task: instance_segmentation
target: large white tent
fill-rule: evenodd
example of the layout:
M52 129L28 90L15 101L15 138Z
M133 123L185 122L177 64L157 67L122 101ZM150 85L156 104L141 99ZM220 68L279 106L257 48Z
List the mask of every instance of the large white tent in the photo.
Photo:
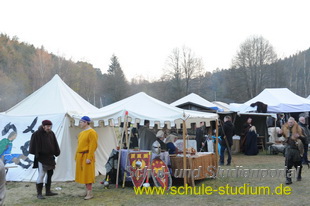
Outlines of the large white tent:
M217 114L185 110L172 106L154 98L149 96L142 92L136 94L124 99L102 108L101 108L99 112L93 113L88 115L94 120L95 125L100 125L101 123L105 125L117 125L124 120L124 115L127 110L128 113L129 121L133 123L140 123L140 125L143 125L145 119L150 121L150 126L154 126L157 123L159 127L164 127L165 123L169 127L173 126L177 126L179 128L182 121L186 118L186 123L194 122L199 124L199 121L206 121L207 125L211 120L217 119ZM76 119L75 124L78 124L79 117L81 116L75 115L72 116ZM188 123L186 126L190 126Z
M193 104L199 106L208 108L214 110L218 110L219 108L218 106L209 101L194 93L191 93L171 103L170 105L178 107L179 106L187 104Z
M259 94L255 97L246 102L238 107L230 108L235 111L237 110L240 112L245 112L250 111L254 109L253 107L250 107L251 104L259 101L264 103L268 105L267 112L272 113L280 113L301 112L310 111L310 100L299 96L294 93L288 89L286 88L272 88L268 89L265 89Z
M230 111L229 106L228 104L220 101L213 101L212 103L219 107L220 111L222 112L226 112Z
M17 131L17 137L13 142L13 146L11 154L22 154L21 147L30 140L33 131L37 129L41 124L42 120L49 119L53 122L53 130L55 133L61 150L61 154L56 160L57 165L53 177L53 181L69 181L74 180L75 174L75 152L77 144L77 136L82 130L75 126L71 115L78 115L82 116L90 112L97 112L100 110L85 100L64 83L57 74L51 80L35 92L13 107L5 112L0 114L0 127L2 134L0 141L8 136L13 129L5 130L6 126L14 125ZM105 174L105 164L110 153L116 146L115 134L112 127L96 127L95 129L99 134L98 147L96 153L96 171ZM7 180L12 181L35 181L37 176L36 170L31 167L25 168L19 166L16 168L9 169L7 176ZM14 162L10 162L5 166L16 166ZM33 155L28 154L28 157L33 160ZM27 165L27 162L20 160L22 164ZM32 129L27 131L29 124Z

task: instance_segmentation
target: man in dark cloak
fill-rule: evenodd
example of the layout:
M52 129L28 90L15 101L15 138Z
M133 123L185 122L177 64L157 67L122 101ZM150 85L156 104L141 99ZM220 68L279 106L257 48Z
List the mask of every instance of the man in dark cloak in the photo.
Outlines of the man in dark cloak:
M51 180L56 163L55 160L55 156L59 156L60 150L56 137L53 131L51 130L52 126L52 122L49 120L44 120L41 125L36 132L33 133L30 142L30 146L29 150L30 154L35 155L33 168L38 168L38 177L36 182L37 194L37 199L46 199L42 195L43 183L45 175L47 174L45 185L46 191L46 196L52 196L58 194L51 192Z
M195 139L197 144L197 152L201 152L202 151L207 152L208 147L206 139L204 136L204 122L200 122L200 127L196 128L196 135Z
M222 140L220 143L221 147L220 154L220 165L224 165L224 158L225 150L228 150L228 154L227 165L228 167L231 163L232 158L231 155L231 149L230 149L233 144L233 140L232 138L235 133L235 130L233 125L231 121L231 117L229 116L225 116L224 119L224 123L219 130L219 137L220 135Z

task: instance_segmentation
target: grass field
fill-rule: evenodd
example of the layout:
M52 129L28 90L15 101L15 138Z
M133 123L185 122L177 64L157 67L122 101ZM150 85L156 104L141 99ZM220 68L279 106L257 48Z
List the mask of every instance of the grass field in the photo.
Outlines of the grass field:
M73 182L59 182L53 183L52 188L54 192L56 187L62 188L58 191L59 195L51 197L48 197L44 200L38 200L36 197L35 183L11 182L7 182L7 190L6 205L98 205L175 205L268 205L310 205L310 171L305 165L302 172L302 181L296 183L296 179L293 179L293 184L288 186L292 193L288 195L221 195L216 192L211 195L136 195L132 187L127 187L123 189L116 189L114 185L110 185L110 189L104 189L100 182L105 178L102 176L97 176L96 182L93 186L94 198L87 201L77 195L84 191L84 186ZM283 187L286 187L284 177L271 177L266 177L219 177L216 179L208 179L200 181L196 181L196 188L203 185L210 186L214 189L228 184L231 186L242 186L246 184L253 187L260 186L269 187L272 192L274 188L283 184ZM232 169L241 166L245 169L284 169L284 158L281 154L277 155L268 155L262 152L256 156L246 156L242 154L234 155L232 165L230 166L223 166L223 169ZM174 180L173 185L182 186L182 181ZM274 172L272 176L276 176Z

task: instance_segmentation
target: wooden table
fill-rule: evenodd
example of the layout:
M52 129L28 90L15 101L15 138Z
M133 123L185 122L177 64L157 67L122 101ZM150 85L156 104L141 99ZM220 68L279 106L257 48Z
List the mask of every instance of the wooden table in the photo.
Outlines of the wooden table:
M214 153L199 153L201 154L191 156L186 158L187 164L186 162L187 168L185 169L189 169L192 171L195 169L199 169L199 166L201 166L200 173L198 177L198 172L194 172L193 175L197 177L189 178L188 179L188 183L193 186L195 185L194 180L199 180L206 179L206 174L210 176L214 175L209 171L208 170L208 166L210 171L212 165L213 166L217 169L218 163L218 162ZM175 176L176 169L178 169L178 173L177 175L179 176L181 168L182 170L183 168L183 157L175 156L170 156L171 165L173 176ZM178 178L183 178L182 174L181 177L177 177Z

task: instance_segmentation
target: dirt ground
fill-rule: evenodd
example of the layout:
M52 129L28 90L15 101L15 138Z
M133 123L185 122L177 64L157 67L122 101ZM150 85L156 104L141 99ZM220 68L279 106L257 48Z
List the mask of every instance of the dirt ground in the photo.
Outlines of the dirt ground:
M5 205L159 205L163 204L174 205L270 205L274 206L279 205L310 205L309 201L310 193L309 185L310 181L310 170L305 165L302 172L302 181L298 182L293 178L293 184L288 186L292 191L290 195L226 195L228 194L221 195L217 193L210 195L136 195L132 187L120 188L116 189L114 185L110 185L110 189L105 189L100 183L104 178L104 176L98 176L93 187L94 194L94 198L90 200L84 200L78 195L84 191L84 186L73 182L54 182L52 186L53 191L60 193L56 196L48 197L44 200L39 200L36 198L35 183L15 182L7 182L7 195ZM196 187L204 185L213 187L214 189L228 184L231 186L242 186L245 184L252 186L268 186L272 190L278 186L286 187L284 177L269 177L219 177L215 179L208 179L200 181L196 181ZM245 169L284 169L284 158L281 154L277 155L268 155L262 151L258 156L246 156L242 154L234 155L232 165L221 167L224 169L233 169L238 168L235 166L241 166ZM173 185L182 186L182 181L174 179ZM58 186L61 190L55 190Z

